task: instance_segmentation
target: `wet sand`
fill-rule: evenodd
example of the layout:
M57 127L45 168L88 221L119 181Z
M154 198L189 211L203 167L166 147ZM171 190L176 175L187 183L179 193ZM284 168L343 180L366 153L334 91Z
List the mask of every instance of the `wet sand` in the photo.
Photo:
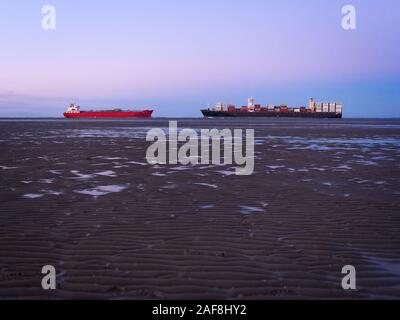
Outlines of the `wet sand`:
M232 166L214 166L148 165L144 156L149 143L145 141L146 131L152 127L168 127L168 120L129 121L0 121L0 298L127 299L290 299L324 298L355 299L367 298L400 299L400 120L286 120L282 119L228 120L178 119L178 128L254 128L256 137L254 175L246 177L233 175ZM344 291L341 286L341 267L351 264L357 268L357 291ZM57 290L49 292L41 288L41 269L43 265L55 265L57 272Z

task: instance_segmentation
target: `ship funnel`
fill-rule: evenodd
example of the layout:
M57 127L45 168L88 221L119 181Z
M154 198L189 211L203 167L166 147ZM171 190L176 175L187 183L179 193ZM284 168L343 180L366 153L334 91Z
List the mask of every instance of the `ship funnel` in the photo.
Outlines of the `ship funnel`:
M311 112L314 112L316 107L316 102L315 104L314 98L310 98L309 105L309 110L310 108Z
M250 97L249 99L248 97L248 106L249 108L254 107L255 103L255 102L254 98Z

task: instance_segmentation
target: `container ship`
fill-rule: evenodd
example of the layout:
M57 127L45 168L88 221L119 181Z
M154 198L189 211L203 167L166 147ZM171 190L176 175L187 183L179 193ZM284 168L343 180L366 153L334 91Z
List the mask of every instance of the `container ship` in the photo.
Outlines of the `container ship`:
M109 110L87 111L81 111L79 106L75 104L71 104L67 110L64 114L64 117L69 118L150 118L154 110L137 110L139 111L131 110L127 110L115 109Z
M254 98L249 98L247 106L243 106L240 108L236 108L235 105L217 103L214 109L207 108L209 109L200 110L204 116L208 118L213 117L282 117L305 118L342 118L343 107L341 103L334 102L329 103L317 102L312 98L309 101L309 107L290 108L285 105L274 106L274 105L261 106L260 104L256 104Z

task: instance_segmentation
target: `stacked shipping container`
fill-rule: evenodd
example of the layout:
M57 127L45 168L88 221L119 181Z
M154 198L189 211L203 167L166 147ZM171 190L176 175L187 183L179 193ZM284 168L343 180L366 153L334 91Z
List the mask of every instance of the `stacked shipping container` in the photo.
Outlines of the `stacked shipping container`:
M255 112L257 113L262 112L295 113L323 113L342 114L343 108L342 104L334 102L329 103L323 102L315 102L313 98L310 99L310 106L308 109L305 107L289 108L288 106L284 105L275 106L269 103L267 106L263 106L254 103L254 99L250 98L247 106L242 106L239 110L234 106L236 105L228 104L217 103L213 111L223 112L227 112L231 113L236 112Z

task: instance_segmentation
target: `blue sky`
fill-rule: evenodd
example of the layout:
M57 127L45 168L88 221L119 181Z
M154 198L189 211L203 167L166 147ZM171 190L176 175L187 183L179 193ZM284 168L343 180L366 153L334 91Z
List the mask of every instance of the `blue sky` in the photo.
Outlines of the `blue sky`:
M242 105L248 96L253 96L261 103L306 105L310 95L321 101L342 101L346 117L400 117L400 5L398 0L375 1L371 0L346 1L330 0L280 1L254 0L186 1L181 0L113 1L73 1L1 0L0 8L0 116L59 116L70 102L74 101L85 107L155 108L155 116L200 116L199 109L220 100ZM354 5L357 11L357 30L345 31L341 26L341 8L348 3ZM48 31L41 29L42 5L53 4L57 11L56 30Z

